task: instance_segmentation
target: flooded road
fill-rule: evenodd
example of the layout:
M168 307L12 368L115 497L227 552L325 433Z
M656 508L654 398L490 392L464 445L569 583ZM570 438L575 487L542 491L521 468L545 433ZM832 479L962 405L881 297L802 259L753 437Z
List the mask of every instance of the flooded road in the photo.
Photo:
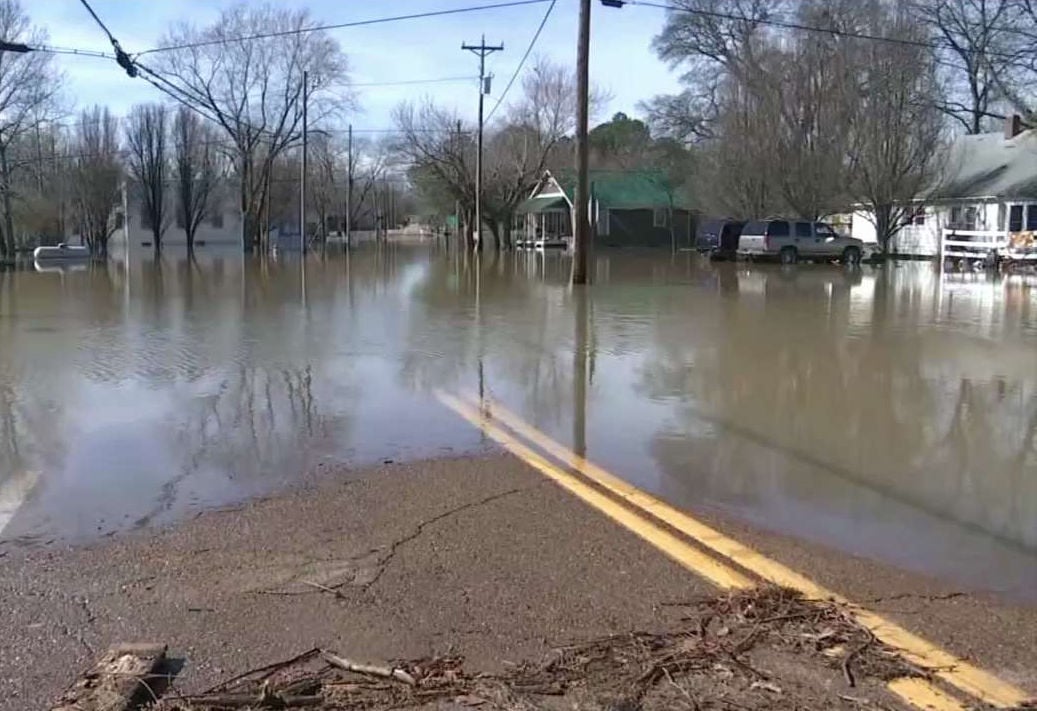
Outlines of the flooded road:
M710 264L692 255L602 253L595 258L596 286L573 293L567 288L568 263L562 255L483 255L479 260L421 246L389 245L307 262L259 262L233 254L206 256L193 266L179 257L79 271L0 273L0 539L28 542L89 539L115 531L172 522L200 509L275 491L322 467L473 453L489 447L476 431L436 402L435 389L491 395L552 436L635 483L682 507L720 512L757 525L982 589L1037 599L1037 278L1022 275L938 274L928 263L902 263L883 270Z

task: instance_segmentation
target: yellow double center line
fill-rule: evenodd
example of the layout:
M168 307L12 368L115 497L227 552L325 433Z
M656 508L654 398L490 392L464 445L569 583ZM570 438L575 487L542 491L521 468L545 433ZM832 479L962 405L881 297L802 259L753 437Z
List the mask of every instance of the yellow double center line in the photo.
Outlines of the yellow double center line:
M862 608L812 580L644 492L562 446L497 403L467 401L438 390L440 401L529 465L691 571L723 589L752 588L754 581L726 562L731 561L765 581L798 590L808 598L833 600L845 604L859 623L884 642L899 650L907 660L932 672L934 676L974 698L997 708L1020 707L1029 697L1024 691L970 664L875 613ZM888 684L891 691L915 706L936 711L958 711L967 707L925 680L899 679ZM505 426L596 485L560 468L500 425ZM715 558L663 527L660 522L722 558Z

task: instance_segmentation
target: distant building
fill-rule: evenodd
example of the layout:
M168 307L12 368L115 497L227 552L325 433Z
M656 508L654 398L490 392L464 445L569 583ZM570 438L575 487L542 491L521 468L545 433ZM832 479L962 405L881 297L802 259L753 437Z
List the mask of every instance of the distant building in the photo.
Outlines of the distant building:
M240 247L242 238L242 219L236 196L225 189L217 191L213 197L206 217L199 223L195 236L196 247ZM127 202L129 245L131 253L153 249L153 234L149 215L138 192L131 187L127 195ZM166 226L162 234L162 249L186 248L186 236L184 215L177 208L177 199L174 191L170 189L164 209ZM110 240L113 245L122 243L123 230L119 228Z
M1037 229L1037 130L1023 130L1018 115L1007 118L1004 132L961 136L950 146L942 174L938 178L932 194L919 203L912 219L891 239L891 253L914 256L953 256L963 250L1005 249L1010 246L1032 247ZM858 211L852 215L852 235L866 242L876 242L876 228L866 212Z
M652 171L590 171L591 194L590 219L596 227L595 244L614 246L691 247L694 235L694 214L686 200L670 188L664 174ZM531 240L539 238L572 240L575 175L565 175L557 178L548 171L544 175L527 200L519 207L516 238Z

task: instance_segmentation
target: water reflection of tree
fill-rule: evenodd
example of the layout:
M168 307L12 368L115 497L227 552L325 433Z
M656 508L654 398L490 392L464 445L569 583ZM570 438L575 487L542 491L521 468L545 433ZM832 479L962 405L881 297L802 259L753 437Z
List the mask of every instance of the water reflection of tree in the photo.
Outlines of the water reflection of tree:
M136 520L137 525L146 525L175 508L186 506L179 491L185 482L202 477L221 476L240 495L266 490L275 483L301 475L308 467L313 453L348 438L349 419L341 416L325 416L320 413L313 392L313 377L309 367L277 370L260 367L240 366L224 373L218 384L207 394L191 398L168 425L170 439L168 451L176 453L169 470L176 473L163 480L153 505ZM194 484L203 491L208 487L219 491L227 487L203 479Z
M870 323L863 336L847 315L847 300L830 296L843 288L838 283L787 282L778 272L755 272L748 276L764 284L688 317L691 322L681 331L661 323L655 334L653 357L641 377L640 392L647 396L674 400L673 423L658 436L653 448L662 468L677 482L693 477L696 485L718 494L766 497L769 486L782 486L784 495L815 502L821 510L849 502L856 489L848 480L1031 546L1037 545L1037 479L1035 475L1033 422L1037 416L1037 384L1032 380L952 380L932 374L948 354L926 347L932 299L901 298L902 285L887 274L877 282ZM797 477L796 469L812 473Z
M478 389L481 362L488 392L503 392L525 399L511 404L534 414L538 420L568 420L572 414L573 378L573 302L563 281L541 280L545 266L532 255L495 254L473 255L455 252L431 262L426 276L415 290L407 326L407 341L400 376L411 389L430 390L435 388Z

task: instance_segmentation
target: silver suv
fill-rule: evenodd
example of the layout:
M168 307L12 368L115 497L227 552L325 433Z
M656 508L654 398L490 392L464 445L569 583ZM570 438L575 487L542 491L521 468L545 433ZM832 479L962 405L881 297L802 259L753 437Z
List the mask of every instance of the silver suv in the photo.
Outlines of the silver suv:
M750 258L777 258L784 264L794 264L802 259L824 261L839 259L845 264L858 265L862 259L863 243L859 239L838 235L827 223L778 219L753 221L746 224L740 237L738 248L738 255Z

